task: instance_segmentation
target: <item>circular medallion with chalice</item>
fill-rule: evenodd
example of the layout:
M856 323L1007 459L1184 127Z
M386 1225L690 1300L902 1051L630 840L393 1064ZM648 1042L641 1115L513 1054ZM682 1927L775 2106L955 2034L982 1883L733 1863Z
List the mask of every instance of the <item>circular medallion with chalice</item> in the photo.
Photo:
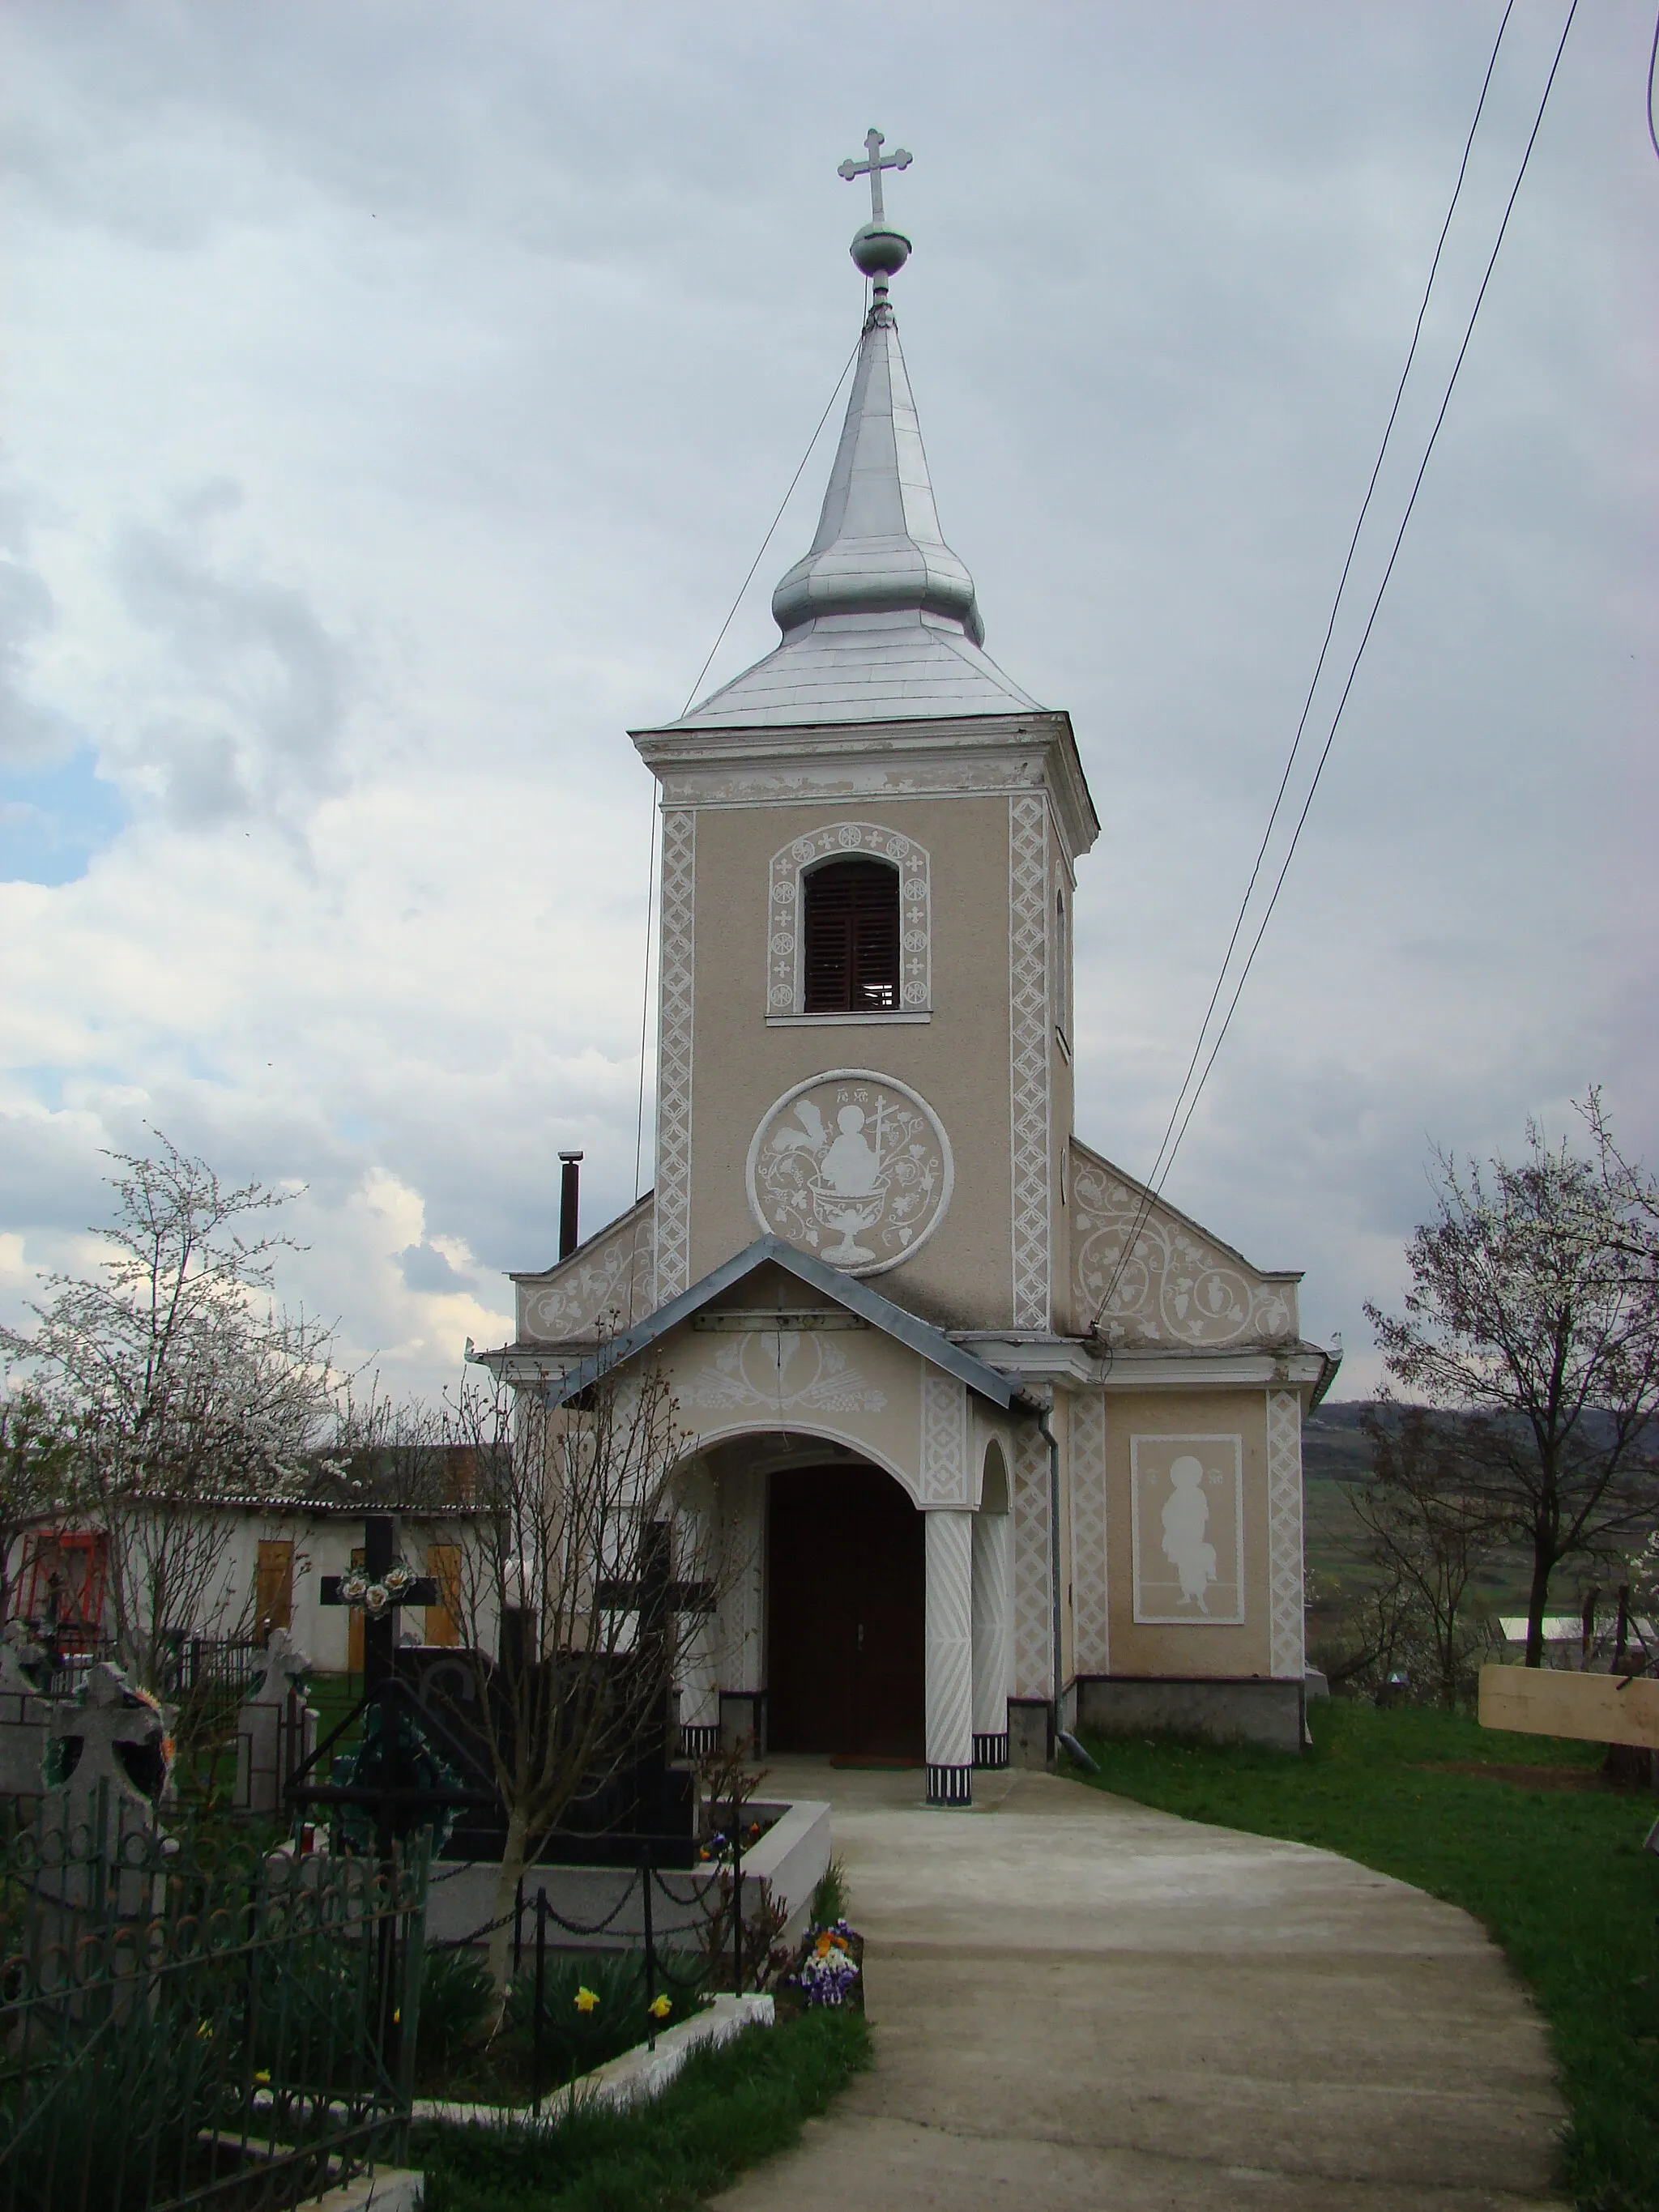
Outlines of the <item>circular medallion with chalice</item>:
M906 1260L936 1230L949 1205L954 1173L949 1141L939 1120L921 1096L896 1079L866 1071L842 1070L815 1077L787 1091L764 1115L750 1144L746 1172L750 1206L762 1228L854 1275L876 1274Z

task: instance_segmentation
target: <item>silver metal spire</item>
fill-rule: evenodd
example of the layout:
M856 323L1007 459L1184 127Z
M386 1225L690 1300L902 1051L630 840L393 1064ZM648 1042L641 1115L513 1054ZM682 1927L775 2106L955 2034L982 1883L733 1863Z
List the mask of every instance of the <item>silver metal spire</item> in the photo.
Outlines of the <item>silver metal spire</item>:
M872 129L866 138L866 159L840 163L843 179L870 178L873 220L855 234L849 251L873 288L847 412L812 546L781 580L771 609L784 637L775 651L691 710L677 726L784 724L1019 712L1036 703L981 652L984 634L970 573L942 538L917 416L888 294L888 280L909 258L911 241L886 222L882 191L882 172L909 166L908 150L882 155L883 134Z

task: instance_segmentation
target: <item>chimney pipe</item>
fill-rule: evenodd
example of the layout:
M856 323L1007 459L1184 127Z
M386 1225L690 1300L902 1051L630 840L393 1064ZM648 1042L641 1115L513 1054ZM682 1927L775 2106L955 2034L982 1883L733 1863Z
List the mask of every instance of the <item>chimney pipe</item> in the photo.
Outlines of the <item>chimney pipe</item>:
M579 1200L580 1164L585 1156L581 1151L560 1151L562 1167L558 1259L562 1262L574 1251L579 1243Z

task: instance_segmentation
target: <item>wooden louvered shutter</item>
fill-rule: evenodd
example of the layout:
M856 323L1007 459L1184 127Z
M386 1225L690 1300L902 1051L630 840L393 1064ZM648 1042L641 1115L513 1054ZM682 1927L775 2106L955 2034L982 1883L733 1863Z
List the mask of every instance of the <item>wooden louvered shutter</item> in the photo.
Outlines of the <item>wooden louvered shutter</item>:
M805 1012L858 1012L896 1009L899 1000L899 880L896 870L880 862L863 859L830 863L807 874L803 886L805 909Z

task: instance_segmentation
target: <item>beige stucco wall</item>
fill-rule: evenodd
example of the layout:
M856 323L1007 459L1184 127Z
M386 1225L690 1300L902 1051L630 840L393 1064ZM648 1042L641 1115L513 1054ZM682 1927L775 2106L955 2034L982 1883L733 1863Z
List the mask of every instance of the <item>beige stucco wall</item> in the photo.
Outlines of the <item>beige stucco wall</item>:
M946 1219L916 1256L872 1281L916 1312L953 1327L1006 1327L1012 1310L1011 1237L1008 799L999 794L793 806L699 809L697 813L690 1278L694 1281L760 1235L745 1188L745 1159L755 1130L776 1100L794 1085L828 1070L855 1067L895 1077L919 1091L944 1125L955 1159L955 1190ZM770 860L793 836L842 817L890 826L928 849L932 886L932 1005L927 1022L884 1018L782 1025L767 1022L764 991ZM1054 1046L1053 1129L1069 1126L1070 1069Z
M675 1403L677 1425L686 1437L688 1457L708 1451L734 1437L787 1431L792 1437L817 1437L856 1450L895 1477L918 1506L977 1507L986 1438L1006 1435L1006 1418L886 1333L865 1325L781 1334L763 1325L768 1313L814 1304L807 1287L775 1267L766 1267L725 1293L702 1315L669 1331L650 1355Z
M1106 1528L1112 1673L1121 1675L1267 1676L1270 1669L1266 1401L1261 1391L1209 1390L1106 1394ZM1243 1446L1244 1623L1183 1626L1139 1625L1134 1620L1130 1493L1130 1446L1132 1436L1216 1435L1239 1434Z

